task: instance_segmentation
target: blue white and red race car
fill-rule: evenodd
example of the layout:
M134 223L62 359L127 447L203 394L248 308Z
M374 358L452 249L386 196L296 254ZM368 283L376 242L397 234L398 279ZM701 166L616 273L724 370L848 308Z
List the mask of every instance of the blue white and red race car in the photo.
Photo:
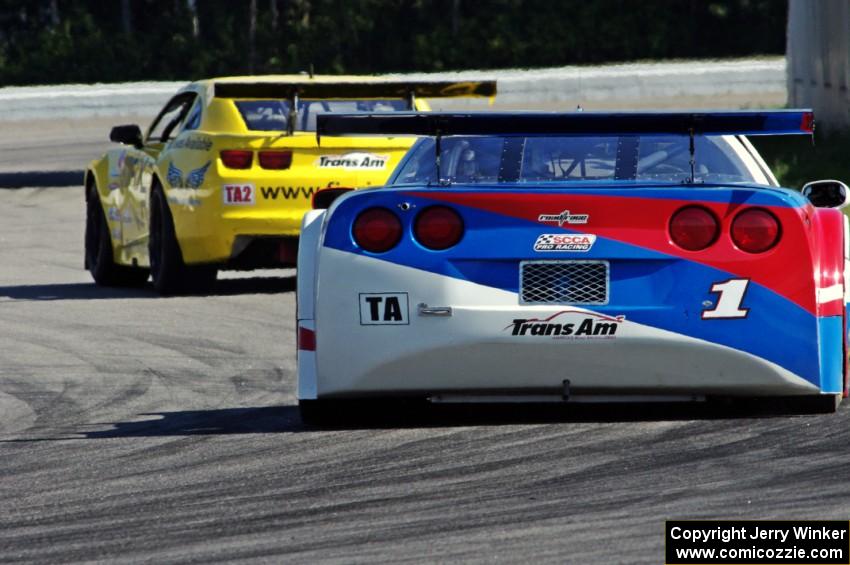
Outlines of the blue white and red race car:
M298 398L305 420L315 419L359 399L383 397L423 397L435 402L704 400L719 397L798 397L830 412L846 392L848 222L838 209L848 203L848 187L837 181L810 182L802 193L781 188L745 135L812 134L814 120L808 110L746 112L377 114L320 115L317 135L422 135L383 187L342 194L325 209L309 211L304 220L298 258Z

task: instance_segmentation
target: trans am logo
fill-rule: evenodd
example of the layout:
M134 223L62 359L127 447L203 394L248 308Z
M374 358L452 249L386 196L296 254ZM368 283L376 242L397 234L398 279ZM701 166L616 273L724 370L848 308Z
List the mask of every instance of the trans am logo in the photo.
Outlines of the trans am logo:
M570 224L586 224L589 218L589 214L571 214L569 210L565 210L557 215L553 215L541 214L538 218L538 222L556 222L559 226L563 226L565 223Z
M579 252L588 252L592 247L596 240L596 235L592 234L541 234L536 240L534 246L534 251L539 252L554 252L558 251Z
M502 330L511 330L511 336L544 336L575 339L588 338L614 338L619 327L625 320L625 316L621 315L615 317L578 310L565 310L556 313L544 319L533 318L527 319L515 319Z
M184 188L197 189L202 186L206 173L212 162L208 161L205 165L191 171L184 177L182 171L170 161L166 178L172 188Z
M331 168L354 169L368 170L385 169L389 160L389 155L379 155L363 152L351 152L340 155L321 155L315 164L318 168Z

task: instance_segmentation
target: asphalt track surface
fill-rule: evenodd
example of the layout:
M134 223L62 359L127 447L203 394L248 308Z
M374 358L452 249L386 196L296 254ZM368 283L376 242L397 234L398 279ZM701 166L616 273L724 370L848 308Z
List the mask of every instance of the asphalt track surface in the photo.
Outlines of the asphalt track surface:
M833 415L733 414L684 408L637 409L605 408L550 412L510 410L430 412L421 417L322 430L302 426L294 400L294 283L291 270L223 279L209 296L158 299L150 289L124 290L96 288L82 269L83 207L81 190L67 188L0 190L0 498L0 561L5 562L356 562L662 562L665 518L847 518L850 510L847 493L850 402Z

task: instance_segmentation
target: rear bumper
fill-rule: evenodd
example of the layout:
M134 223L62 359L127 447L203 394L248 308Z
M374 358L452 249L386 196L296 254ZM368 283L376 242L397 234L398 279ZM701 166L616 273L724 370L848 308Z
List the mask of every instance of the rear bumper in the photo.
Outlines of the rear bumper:
M603 338L591 336L556 337L542 336L514 336L510 327L500 336L494 331L488 337L482 329L504 326L503 320L516 314L500 310L480 311L454 308L450 319L412 319L409 326L368 327L372 334L364 339L362 330L351 334L351 355L341 355L339 350L334 351L323 337L325 326L318 324L316 360L318 397L367 396L378 394L420 394L430 396L457 392L501 395L561 394L566 380L573 395L705 395L756 396L819 394L815 385L766 360L735 349L621 321L617 334Z
M284 205L274 208L267 206L223 206L220 201L221 195L214 192L205 198L196 198L189 203L171 201L171 207L177 233L184 259L189 264L199 264L210 263L225 264L236 260L253 240L266 240L270 238L287 238L297 243L302 217L310 208L303 203Z
M833 318L810 318L808 325L784 324L778 315L761 324L762 334L756 337L736 319L712 326L720 335L736 339L733 344L696 337L691 332L710 323L699 319L700 295L693 296L694 305L670 303L643 306L610 304L591 309L553 305L520 305L516 293L324 247L318 257L314 316L298 321L315 330L315 351L309 352L310 368L299 367L299 390L310 391L301 399L390 395L434 395L457 393L560 394L567 379L574 395L798 396L840 393L840 368L832 370L824 360L840 354L841 348L825 335L841 335L841 328L822 322ZM364 324L361 294L403 294L404 319L392 324ZM759 354L762 349L750 347L756 338L769 342L770 351L789 350L796 366ZM435 316L420 312L420 305L451 308L451 316Z

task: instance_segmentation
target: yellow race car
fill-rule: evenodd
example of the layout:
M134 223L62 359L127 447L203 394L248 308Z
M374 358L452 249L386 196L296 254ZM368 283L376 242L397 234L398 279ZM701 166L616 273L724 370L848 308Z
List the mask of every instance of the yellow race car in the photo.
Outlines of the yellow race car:
M495 96L495 82L411 82L359 77L314 77L298 76L233 77L203 80L185 86L166 104L144 135L137 124L113 127L109 139L122 144L91 163L84 174L87 215L85 242L85 265L98 285L134 285L146 283L149 275L157 292L164 294L205 291L213 284L219 269L248 269L294 265L302 216L311 208L311 198L319 189L381 186L416 138L408 137L330 137L319 144L315 135L316 115L325 112L429 110L426 98L465 96Z

